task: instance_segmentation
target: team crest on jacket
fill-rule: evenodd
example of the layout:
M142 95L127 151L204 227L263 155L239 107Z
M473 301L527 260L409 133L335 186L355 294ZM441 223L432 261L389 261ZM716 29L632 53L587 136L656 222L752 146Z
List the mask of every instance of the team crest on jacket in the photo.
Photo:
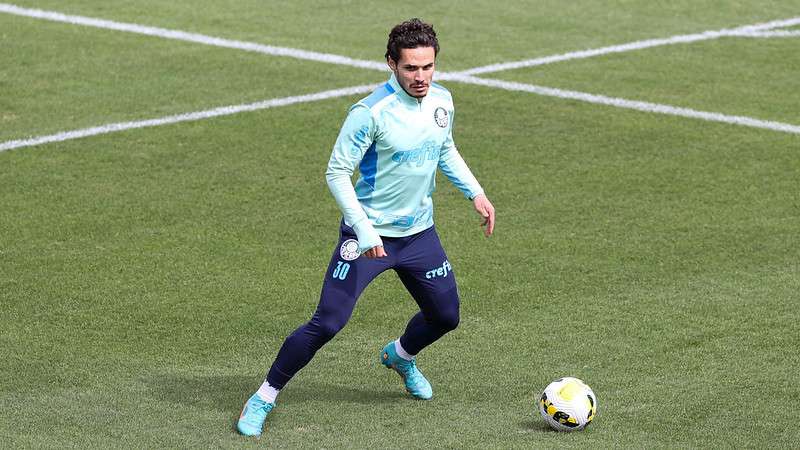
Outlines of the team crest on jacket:
M435 122L439 127L444 128L448 126L449 120L448 113L445 109L441 107L437 107L434 112L434 118Z
M343 260L347 261L351 261L357 259L360 255L358 248L358 244L357 240L353 239L349 239L344 241L340 247L340 255Z

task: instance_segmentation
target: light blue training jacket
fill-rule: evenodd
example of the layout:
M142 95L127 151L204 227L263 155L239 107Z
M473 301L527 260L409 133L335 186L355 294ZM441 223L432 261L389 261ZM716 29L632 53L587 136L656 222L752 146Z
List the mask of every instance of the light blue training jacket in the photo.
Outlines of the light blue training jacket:
M326 171L327 183L344 217L344 222L356 231L360 252L382 244L380 236L393 237L409 236L433 226L433 209L432 194L435 188L436 168L440 168L445 175L467 198L472 199L484 192L458 152L452 137L454 110L451 93L439 84L432 82L426 96L420 100L407 94L392 74L390 80L351 107L334 146ZM350 180L357 166L360 172L354 188Z

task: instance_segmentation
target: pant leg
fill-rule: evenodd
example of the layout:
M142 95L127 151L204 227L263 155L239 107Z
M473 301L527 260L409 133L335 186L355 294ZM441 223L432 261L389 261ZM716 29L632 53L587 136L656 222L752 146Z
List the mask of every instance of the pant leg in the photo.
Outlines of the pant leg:
M362 256L352 259L353 255L349 251L356 239L354 231L349 227L342 225L339 242L334 251L325 276L318 306L310 320L299 327L286 338L267 375L267 380L273 387L280 389L301 369L312 359L316 352L342 329L350 318L358 298L368 284L378 275L390 267L390 262L387 258L371 259Z
M416 354L426 347L457 327L459 322L459 309L460 303L455 276L434 227L432 227L418 235L404 250L395 269L401 280L420 308L420 312L411 318L404 333L400 338L401 345L409 354Z

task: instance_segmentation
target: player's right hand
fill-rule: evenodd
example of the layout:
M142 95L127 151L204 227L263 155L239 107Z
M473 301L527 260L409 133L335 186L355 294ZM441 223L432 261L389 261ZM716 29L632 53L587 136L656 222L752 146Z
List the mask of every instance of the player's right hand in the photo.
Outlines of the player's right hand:
M384 246L376 246L372 248L363 253L365 257L370 258L378 258L388 256L383 247Z
M491 236L493 232L495 223L495 210L492 204L486 196L485 194L480 194L473 199L474 208L482 218L481 227L485 226L486 227L484 231L486 237Z

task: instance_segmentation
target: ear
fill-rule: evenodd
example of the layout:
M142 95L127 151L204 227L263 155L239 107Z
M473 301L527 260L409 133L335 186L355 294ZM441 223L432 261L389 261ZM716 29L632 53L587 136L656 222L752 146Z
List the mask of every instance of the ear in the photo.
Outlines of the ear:
M392 71L395 72L397 69L397 65L395 61L390 57L392 56L388 56L387 59L387 64Z

